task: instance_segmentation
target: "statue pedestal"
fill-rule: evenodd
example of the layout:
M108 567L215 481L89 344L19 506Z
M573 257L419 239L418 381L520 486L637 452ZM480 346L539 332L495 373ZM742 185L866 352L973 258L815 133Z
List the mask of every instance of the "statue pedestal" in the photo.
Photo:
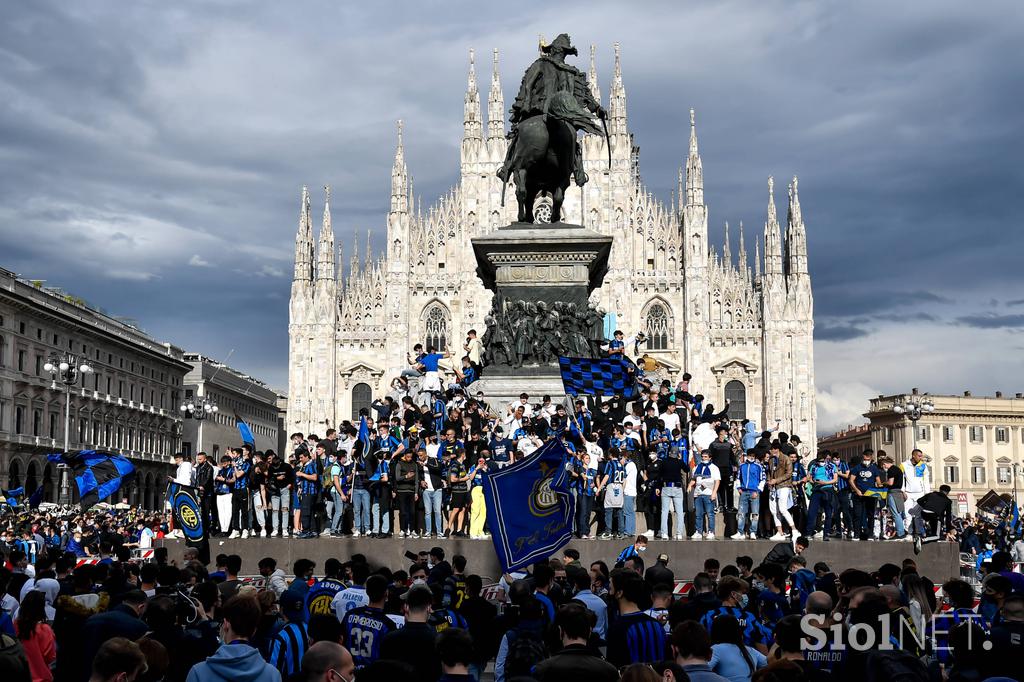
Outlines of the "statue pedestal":
M613 238L576 225L561 223L546 225L514 223L492 233L471 239L478 266L477 272L486 287L495 293L495 305L491 312L485 345L497 338L507 339L508 344L528 349L518 363L499 361L485 367L482 377L558 377L557 355L592 355L585 339L600 336L600 319L583 322L579 318L585 317L590 293L603 283Z
M515 222L492 233L471 239L478 266L478 274L486 287L507 300L543 301L549 304L559 301L585 306L592 291L601 285L606 273L612 238L577 225L558 223L544 226Z

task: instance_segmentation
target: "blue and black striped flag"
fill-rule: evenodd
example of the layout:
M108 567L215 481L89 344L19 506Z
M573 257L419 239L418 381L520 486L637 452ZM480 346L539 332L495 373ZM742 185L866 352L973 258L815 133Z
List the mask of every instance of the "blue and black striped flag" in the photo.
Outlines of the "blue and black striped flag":
M87 509L116 493L135 473L135 467L127 458L107 452L92 450L75 450L64 453L50 454L46 457L52 462L66 464L73 470L82 508Z
M366 416L362 415L360 418L360 424L357 438L362 447L361 455L364 457L371 455L371 435Z
M44 486L40 484L30 496L28 500L28 505L29 509L37 509L43 500L44 494Z
M636 366L625 356L618 355L605 358L581 358L559 357L559 366L564 389L569 396L588 395L621 396L627 401L636 399L639 395L636 379Z

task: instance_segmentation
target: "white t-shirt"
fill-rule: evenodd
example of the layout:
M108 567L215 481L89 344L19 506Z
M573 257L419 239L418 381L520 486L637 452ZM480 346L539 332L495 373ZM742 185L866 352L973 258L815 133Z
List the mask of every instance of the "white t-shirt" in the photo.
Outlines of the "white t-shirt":
M428 458L437 459L438 455L440 451L440 442L431 442L426 445L424 449L427 451Z
M635 497L637 494L637 490L638 470L636 465L633 461L628 461L625 466L625 478L623 490L623 495Z
M144 549L148 549L153 547L154 534L151 528L146 527L141 530L139 541L139 548Z
M184 485L191 485L192 481L192 474L193 466L191 462L183 461L181 464L177 465L176 473L174 478L175 482Z
M660 415L659 419L663 421L668 432L670 435L673 429L680 429L680 418L678 412L669 413L665 412Z
M590 454L590 459L588 469L596 470L599 466L604 457L603 451L598 444L587 441L586 446L586 451Z
M633 424L634 430L639 429L643 421L642 417L634 415L627 415L622 421L622 425L629 424Z
M524 437L519 440L517 444L517 451L523 455L524 457L529 455L538 449L538 445L534 443L532 437Z
M714 482L722 480L719 468L713 464L709 464L710 470L709 475L703 476L699 474L702 464L698 463L694 469L695 495L712 496L714 488Z
M336 594L332 601L332 607L339 621L343 620L344 617L348 611L354 608L369 605L369 600L364 587L352 586L341 591Z
M533 409L532 405L528 401L526 404L522 403L518 398L509 403L509 407L514 415L516 407L523 407L523 416L528 417L533 417Z

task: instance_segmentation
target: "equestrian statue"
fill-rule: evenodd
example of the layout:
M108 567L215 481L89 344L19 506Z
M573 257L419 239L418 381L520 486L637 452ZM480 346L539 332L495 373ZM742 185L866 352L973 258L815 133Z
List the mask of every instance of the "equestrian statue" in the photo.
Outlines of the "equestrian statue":
M526 71L511 111L508 149L505 160L496 173L503 182L503 191L510 177L515 183L519 223L535 223L534 204L538 194L544 190L552 197L551 223L561 221L561 208L571 179L581 188L589 179L583 168L582 151L576 134L580 130L607 137L606 110L592 96L585 73L564 62L567 55L579 55L567 34L560 34L549 44L541 46L542 54ZM602 124L599 128L591 114L595 114ZM609 167L611 162L609 141Z

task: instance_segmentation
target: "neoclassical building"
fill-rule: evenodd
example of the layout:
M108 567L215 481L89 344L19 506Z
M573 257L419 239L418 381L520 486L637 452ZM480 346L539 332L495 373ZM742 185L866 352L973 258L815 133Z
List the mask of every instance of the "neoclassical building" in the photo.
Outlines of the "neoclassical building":
M618 44L608 98L601 98L592 46L588 81L595 98L607 107L611 163L607 141L596 136L583 137L584 164L590 179L582 192L573 185L567 192L564 220L614 237L607 276L592 298L608 312L605 331L646 332L650 344L644 350L661 361L669 378L691 372L694 388L720 407L728 396L733 418L755 418L759 424L780 420L783 429L813 439L816 426L813 351L813 299L807 260L807 243L796 178L789 185L785 233L780 225L770 177L764 228L750 258L741 224L734 253L727 223L721 250L709 246L709 210L704 198L704 178L693 110L690 114L688 151L670 202L654 197L640 180L638 143L630 129ZM492 297L478 278L469 240L515 220L514 188L507 188L505 205L501 206L502 184L494 173L506 154L506 110L495 49L484 120L473 52L470 57L458 182L426 210L414 197L412 179L405 162L401 121L391 178L391 197L386 219L386 250L373 256L368 245L362 259L354 243L347 269L341 249L336 250L327 190L319 235L315 237L308 191L302 191L290 304L288 430L319 432L355 415L406 366L406 354L417 340L459 352L468 329L481 331Z

